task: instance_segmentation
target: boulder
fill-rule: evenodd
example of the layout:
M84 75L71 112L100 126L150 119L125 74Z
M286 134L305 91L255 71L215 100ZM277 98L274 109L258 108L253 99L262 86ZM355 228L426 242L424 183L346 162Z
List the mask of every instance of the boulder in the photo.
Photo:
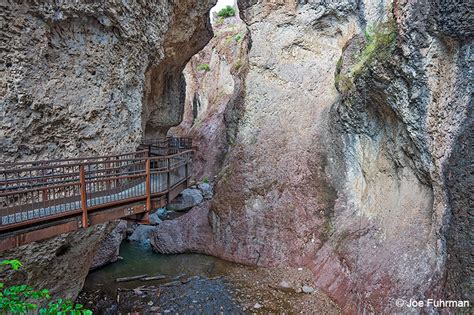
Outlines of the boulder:
M120 220L117 225L112 231L111 233L107 235L100 245L95 255L92 263L90 267L91 270L98 268L110 263L114 262L118 260L119 254L120 245L122 241L126 236L127 222L123 220Z
M151 223L153 225L157 225L161 223L162 221L158 213L159 212L156 212L149 215L150 224Z
M180 195L167 206L167 209L175 211L186 211L199 204L203 201L203 195L202 195L200 190L198 189L193 189L190 188L183 190Z
M213 195L212 187L210 184L206 183L200 183L198 186L198 188L201 192L205 200L209 200L212 199Z
M129 238L130 241L138 242L142 244L143 245L148 246L150 243L150 237L152 230L156 228L155 227L150 225L138 225L137 227Z

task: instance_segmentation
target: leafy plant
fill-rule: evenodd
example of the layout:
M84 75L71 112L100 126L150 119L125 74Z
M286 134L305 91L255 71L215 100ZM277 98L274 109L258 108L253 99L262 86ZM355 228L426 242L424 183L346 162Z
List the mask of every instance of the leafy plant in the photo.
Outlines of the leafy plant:
M235 41L240 42L242 39L242 35L241 34L237 34L234 38Z
M199 71L203 71L207 72L210 71L210 67L209 64L205 63L204 64L200 64L197 66L197 70Z
M236 11L234 10L236 9L229 5L225 6L227 7L221 9L218 13L217 15L220 17L226 18L230 17L235 16Z
M72 315L91 315L92 311L83 308L83 305L74 303L68 300L59 299L56 301L50 301L46 307L39 308L38 304L42 304L51 298L50 293L48 289L35 290L31 286L23 284L21 285L5 286L5 283L0 283L0 314L26 314L36 310L41 315L71 314ZM0 262L0 266L8 266L14 270L18 270L22 265L20 261L16 260L4 260Z
M22 264L19 260L13 259L15 260L4 260L0 262L0 265L3 266L8 265L14 270L18 270L22 265Z
M209 179L206 175L204 178L203 176L202 182L208 184L209 183Z

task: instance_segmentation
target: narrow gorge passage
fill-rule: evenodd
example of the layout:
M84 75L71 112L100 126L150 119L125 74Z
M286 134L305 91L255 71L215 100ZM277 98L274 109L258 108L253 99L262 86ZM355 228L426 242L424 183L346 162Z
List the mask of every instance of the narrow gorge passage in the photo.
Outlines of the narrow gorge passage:
M470 1L402 0L298 0L52 1L8 0L0 4L0 96L0 313L12 314L72 312L73 307L81 314L453 314L473 312L474 287L472 244L473 175L472 118L474 9Z

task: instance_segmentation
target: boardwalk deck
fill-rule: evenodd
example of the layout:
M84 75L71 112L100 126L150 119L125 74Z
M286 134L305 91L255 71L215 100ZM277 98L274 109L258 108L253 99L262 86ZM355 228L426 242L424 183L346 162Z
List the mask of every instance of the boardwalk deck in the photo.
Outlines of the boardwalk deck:
M141 215L143 219L155 207L164 205L174 198L179 192L189 185L192 159L191 141L172 138L167 140L164 147L163 142L147 144L144 150L120 155L79 159L60 160L10 164L3 163L0 167L0 192L0 250L48 237L68 231L122 217ZM69 223L72 217L75 221L76 225ZM152 156L158 152L165 155Z

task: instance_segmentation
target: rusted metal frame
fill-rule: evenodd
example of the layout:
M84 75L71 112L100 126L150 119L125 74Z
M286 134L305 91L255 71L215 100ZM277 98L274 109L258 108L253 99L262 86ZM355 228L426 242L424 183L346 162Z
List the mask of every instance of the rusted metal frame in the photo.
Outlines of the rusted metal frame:
M65 233L74 231L78 229L78 223L76 219L72 221L62 223L36 230L30 231L0 239L0 251L4 251L8 249L13 248L33 242L59 235Z
M68 211L68 212L52 215L34 219L21 222L5 225L1 225L0 228L0 234L2 234L6 232L7 231L11 231L16 230L19 228L24 228L33 225L50 221L72 217L77 217L77 216L82 214L82 210L80 209L78 210Z
M44 160L25 162L0 163L0 167L23 165L45 163L71 162L78 162L75 164L67 164L63 166L71 166L83 164L82 161L98 160L108 158L113 158L130 155L136 155L142 153L147 153L146 149L141 151L124 153L123 154L109 155L93 157L76 158L62 159L48 160ZM47 166L43 166L43 168L50 168L53 166L60 166L58 165L54 165L48 164ZM4 172L5 170L0 170Z
M147 159L146 162L146 188L145 186L146 194L146 208L148 212L152 210L151 207L151 174L150 163L151 163L150 159Z
M166 194L167 202L171 201L170 200L170 197L169 192L171 184L170 182L171 178L170 173L171 175L170 164L170 158L167 158L167 189Z
M51 179L66 177L78 176L78 172L74 173L54 174L50 175L36 176L29 178L31 177L19 177L11 179L4 180L0 180L0 183L8 183L27 182L32 180Z
M80 185L80 182L73 182L75 183L64 184L49 186L41 186L36 188L21 190L17 190L5 192L0 192L0 197L3 197L11 195L20 194L45 190L52 189L56 189Z
M13 230L20 227L26 227L35 224L55 220L62 218L66 218L76 216L83 213L83 210L75 210L59 214L44 217L30 220L18 223L11 224L3 226L0 226L0 232L8 231ZM165 191L151 194L150 193L151 199L167 195L166 197L168 201L174 199L174 195L180 194L176 190L179 186L184 184L191 177L188 177L183 179ZM99 209L103 209L129 203L139 201L145 199L142 197L138 197L134 198L131 198L118 201L93 207L88 208L88 212L96 212L101 210Z
M19 185L9 186L4 188L0 188L0 194L4 192L25 192L29 189L32 189L36 190L42 188L51 188L49 189L57 188L61 188L59 187L53 187L55 186L59 186L63 185L66 186L72 184L77 183L79 179L79 177L77 177L77 178L69 180L64 180L46 183L36 183L28 185ZM53 184L55 185L50 185Z
M108 176L104 175L88 176L86 175L88 182L92 182L93 180L104 181L108 179L114 179L115 177L134 176L144 175L145 174L144 171L140 170L138 171L126 171L122 172L117 175Z
M131 178L142 177L146 175L146 173L142 173L138 174L128 175L112 176L107 178L88 180L90 179L87 179L87 183L93 183L104 182L108 179L112 180L119 179L127 179Z
M120 169L127 166L139 165L143 163L145 161L146 157L142 158L135 158L119 160L115 160L115 162L122 162L120 163L127 162L135 162L137 163L132 163L115 167L115 166L108 168L101 168L94 170L90 170L86 171L86 174L90 172L94 172L108 170L113 170ZM96 165L98 166L104 164L110 164L110 161L106 162L85 162L80 164L83 165Z
M88 217L87 210L88 212L87 205L86 184L85 175L85 166L81 164L80 169L80 194L81 198L82 216L82 227L87 228L89 225L88 221Z

